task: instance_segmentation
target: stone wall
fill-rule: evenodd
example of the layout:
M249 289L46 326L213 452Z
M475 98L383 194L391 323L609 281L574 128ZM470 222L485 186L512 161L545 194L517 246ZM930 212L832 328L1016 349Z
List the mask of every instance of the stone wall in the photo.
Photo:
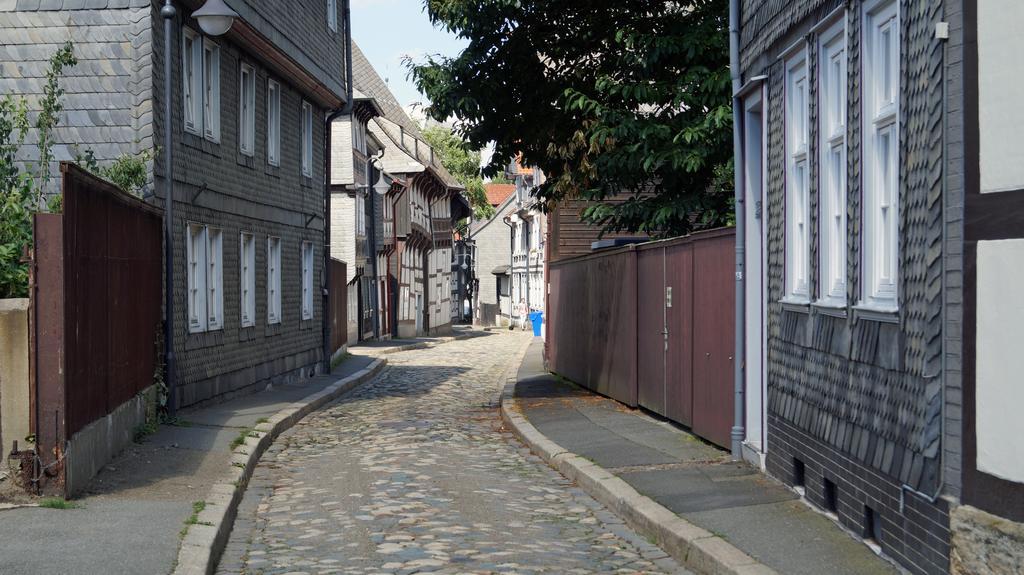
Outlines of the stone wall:
M24 448L24 438L31 433L29 425L29 342L28 317L29 299L1 299L0 304L0 372L0 461L6 461L6 454L10 452L14 440L20 442L19 448Z
M1010 521L969 506L958 506L951 511L951 560L950 571L955 575L1013 575L1019 573L1024 561L1024 525Z

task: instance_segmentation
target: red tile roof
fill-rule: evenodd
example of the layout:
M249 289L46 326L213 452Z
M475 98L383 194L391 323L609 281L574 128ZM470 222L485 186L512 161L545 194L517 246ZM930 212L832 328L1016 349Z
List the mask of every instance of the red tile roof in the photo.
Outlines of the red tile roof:
M488 201L493 207L497 207L507 199L511 194L515 192L515 184L505 184L489 183L485 185L485 190Z

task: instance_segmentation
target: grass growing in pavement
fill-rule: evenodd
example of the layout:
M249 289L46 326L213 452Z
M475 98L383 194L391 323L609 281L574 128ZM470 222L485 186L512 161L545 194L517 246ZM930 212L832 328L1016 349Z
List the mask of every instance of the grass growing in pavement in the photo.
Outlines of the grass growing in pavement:
M158 428L158 422L149 420L136 427L133 431L133 441L136 443L141 443L147 437L155 433Z
M80 508L79 504L56 497L42 499L39 503L39 507L51 509L58 509L62 510L75 509Z
M256 425L269 422L269 419L266 417L261 417L256 421Z
M206 501L197 501L193 503L193 513L184 521L185 525L179 533L180 538L184 538L187 533L190 526L198 524L205 525L212 525L211 523L198 521L198 515L206 508Z
M347 351L332 360L331 363L331 369L332 371L340 365L351 356Z
M258 433L255 429L251 428L247 428L240 431L237 437L234 438L231 443L230 448L232 451L236 449L245 443L247 437L260 437Z

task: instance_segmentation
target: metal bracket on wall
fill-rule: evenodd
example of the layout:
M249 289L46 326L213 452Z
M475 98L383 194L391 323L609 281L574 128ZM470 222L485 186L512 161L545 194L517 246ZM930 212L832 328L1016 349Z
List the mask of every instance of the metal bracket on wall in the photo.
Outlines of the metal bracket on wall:
M194 193L191 199L191 203L194 204L199 197L208 190L208 185L204 181L201 187L196 193Z

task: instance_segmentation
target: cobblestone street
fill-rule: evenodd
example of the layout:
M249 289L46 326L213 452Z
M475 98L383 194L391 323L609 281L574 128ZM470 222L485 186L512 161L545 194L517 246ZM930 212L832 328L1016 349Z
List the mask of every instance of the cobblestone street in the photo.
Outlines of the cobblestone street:
M533 455L502 428L497 408L503 373L527 340L524 335L502 333L391 355L389 367L377 378L330 406L310 416L283 435L264 456L250 484L218 572L223 573L595 573L686 573L669 556L636 534L604 508Z

